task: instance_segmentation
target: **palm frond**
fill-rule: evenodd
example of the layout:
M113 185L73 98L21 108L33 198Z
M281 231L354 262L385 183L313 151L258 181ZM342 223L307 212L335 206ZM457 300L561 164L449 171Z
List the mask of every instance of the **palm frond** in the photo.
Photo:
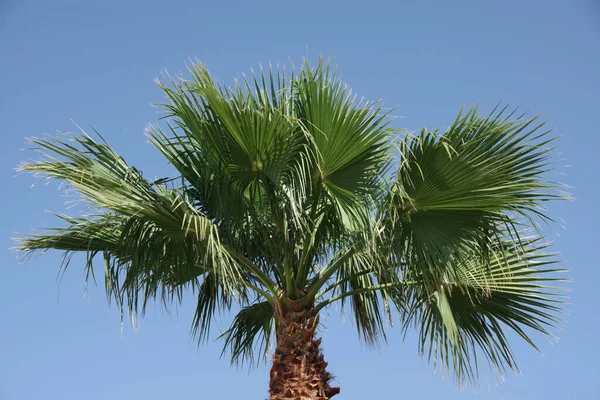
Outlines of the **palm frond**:
M219 275L211 271L202 277L204 278L199 286L197 296L197 304L195 314L192 323L192 337L197 338L199 343L208 339L210 334L210 328L216 312L230 310L233 300L231 294L227 292L220 281Z
M439 276L440 268L447 268L450 260L455 260L468 249L481 248L484 255L493 237L505 232L507 226L515 234L523 225L538 226L536 221L548 219L543 207L544 202L565 197L557 193L557 185L547 179L548 165L553 137L534 119L524 119L524 114L513 119L514 113L505 114L505 109L484 117L474 108L459 117L446 133L422 131L419 136L407 136L400 144L402 160L384 218L392 231L398 257L405 259L414 267L420 266L432 270L432 276Z
M405 330L415 325L419 332L419 351L431 361L445 374L452 375L460 385L465 381L475 382L481 369L479 359L483 357L501 377L509 370L518 371L516 361L507 339L506 330L512 330L532 346L537 348L528 330L551 337L550 329L560 324L559 314L562 308L561 278L556 274L563 271L551 266L557 262L553 255L546 252L548 245L541 242L540 238L522 238L522 243L516 244L509 236L495 245L489 256L489 264L483 264L477 251L472 251L470 257L464 257L458 273L451 278L447 276L437 280L441 283L433 293L425 280L410 287L403 312L403 326Z
M369 218L369 206L380 196L381 182L389 165L390 148L389 143L391 131L387 128L390 121L381 104L360 102L348 87L336 75L330 64L321 59L317 67L311 68L306 61L304 67L295 82L295 110L305 130L309 132L318 156L313 175L325 192L327 198L334 206L340 221L349 228L362 229Z
M232 363L241 364L245 361L257 362L266 360L268 354L271 348L271 341L274 334L275 324L275 314L273 306L268 302L257 302L241 309L235 317L231 326L221 337L225 340L223 354L230 353Z
M131 168L106 143L98 143L84 133L69 140L33 139L34 143L47 153L47 160L24 165L22 169L52 179L59 179L72 185L100 214L100 218L67 218L68 227L53 230L47 234L38 234L25 237L21 242L21 249L27 252L54 249L66 250L68 258L73 252L87 251L89 261L99 253L103 253L106 268L107 288L111 287L120 302L127 300L131 312L143 311L148 299L158 297L166 301L179 294L183 287L174 284L182 281L190 283L195 275L207 270L214 272L227 292L231 294L241 291L248 271L236 261L220 240L218 228L185 198L172 189L148 182L135 168Z

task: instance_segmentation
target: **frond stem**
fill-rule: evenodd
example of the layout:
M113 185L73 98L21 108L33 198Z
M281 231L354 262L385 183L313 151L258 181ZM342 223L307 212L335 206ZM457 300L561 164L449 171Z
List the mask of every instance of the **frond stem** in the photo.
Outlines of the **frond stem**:
M297 278L296 276L297 284L301 289L305 286L307 275L311 260L315 254L314 243L316 234L323 220L323 215L315 222L321 191L319 185L316 190L317 191L315 199L312 206L310 221L315 223L313 228L304 238L302 247L303 251L299 264L299 270Z
M253 290L261 295L270 303L274 306L276 305L277 301L275 297L264 290L255 285L250 282L244 282L244 285L249 288Z
M269 276L247 258L243 255L234 250L227 248L230 254L235 258L250 272L255 275L256 278L276 297L280 296L280 291L277 286Z
M332 303L347 297L362 293L366 293L405 286L413 286L419 283L416 281L402 281L400 282L390 283L378 285L370 287L353 290L330 298L321 302L314 307L315 312L319 312L323 308Z
M355 249L350 249L344 254L322 271L318 275L315 280L311 285L305 297L305 301L309 303L313 302L321 287L326 284L336 271L343 266L345 262L355 254Z
M326 293L334 289L342 284L351 280L358 277L372 273L376 272L372 269L368 269L351 275L347 277L337 281L328 286L317 294L315 298L317 299L321 297Z

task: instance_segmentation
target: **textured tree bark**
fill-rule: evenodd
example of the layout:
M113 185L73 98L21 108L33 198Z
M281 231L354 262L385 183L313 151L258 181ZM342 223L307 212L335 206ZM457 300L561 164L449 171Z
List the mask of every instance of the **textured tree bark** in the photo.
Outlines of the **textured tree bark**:
M340 388L333 388L329 385L333 378L331 374L326 371L327 364L324 360L320 347L321 339L315 339L316 330L318 325L318 315L314 315L310 310L292 310L284 312L277 312L278 325L276 333L277 345L273 359L273 363L270 374L270 400L328 400L340 392Z

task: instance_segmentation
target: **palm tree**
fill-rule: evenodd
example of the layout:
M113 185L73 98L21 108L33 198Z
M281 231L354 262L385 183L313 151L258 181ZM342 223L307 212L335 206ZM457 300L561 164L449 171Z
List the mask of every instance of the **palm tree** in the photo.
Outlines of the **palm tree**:
M409 134L392 127L390 115L381 104L360 102L322 59L315 68L305 64L288 77L282 69L257 72L228 88L215 81L201 62L190 65L191 78L158 82L166 96L164 125L151 125L147 131L149 139L176 170L176 177L148 181L139 170L129 165L101 137L95 139L83 132L66 138L35 138L30 141L47 156L42 161L25 164L20 169L69 183L90 206L81 217L60 216L64 226L22 238L19 246L26 255L50 249L65 250L65 269L74 253L85 252L87 276L93 276L93 264L99 257L104 264L106 292L122 309L134 315L144 310L149 300L181 301L183 291L191 290L198 298L191 332L201 340L208 337L215 311L238 309L230 328L220 336L234 363L266 357L275 339L270 378L270 399L329 399L337 394L318 340L319 315L335 302L349 308L360 337L370 344L386 339L387 321L400 320L402 330L418 329L420 352L460 383L476 380L480 357L500 374L518 368L504 331L512 330L533 346L531 331L549 335L548 328L557 324L562 301L556 286L555 261L537 225L548 218L542 203L563 197L548 177L552 137L533 119L500 108L485 116L475 108L461 114L448 129Z

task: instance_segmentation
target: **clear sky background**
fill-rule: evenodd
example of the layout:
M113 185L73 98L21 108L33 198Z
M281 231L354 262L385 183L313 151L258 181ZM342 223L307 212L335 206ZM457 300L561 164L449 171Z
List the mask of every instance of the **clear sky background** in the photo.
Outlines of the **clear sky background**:
M462 105L479 104L489 111L499 100L542 114L561 136L561 179L571 185L576 202L551 205L551 215L566 221L565 229L559 224L547 231L573 277L570 311L557 345L542 339L543 356L519 341L513 341L523 375L508 377L506 383L459 391L419 358L414 334L403 343L399 328L390 332L388 345L373 351L360 344L351 321L344 321L333 311L326 321L328 329L323 332L325 354L342 390L339 400L379 398L512 399L600 399L598 265L599 130L600 97L600 3L593 1L311 1L162 1L0 0L0 180L2 189L0 272L0 400L58 399L263 399L267 397L268 365L251 370L230 368L228 358L220 359L221 343L212 341L199 349L189 336L194 299L168 314L158 306L150 308L137 333L126 324L121 334L118 309L106 305L102 284L85 289L83 271L74 263L59 285L56 278L61 256L52 253L26 264L19 264L10 238L38 227L52 227L57 221L44 210L63 212L65 199L56 185L33 187L34 177L14 174L16 165L35 156L23 150L25 137L76 129L70 120L97 128L122 156L150 177L161 176L167 170L165 162L146 140L142 128L159 116L151 104L164 100L153 80L165 68L174 73L184 71L187 57L199 57L220 80L228 82L262 63L299 63L304 54L313 60L321 53L337 64L346 82L367 99L383 99L388 106L397 106L397 125L411 129L450 125ZM216 333L228 327L226 317L216 325Z

